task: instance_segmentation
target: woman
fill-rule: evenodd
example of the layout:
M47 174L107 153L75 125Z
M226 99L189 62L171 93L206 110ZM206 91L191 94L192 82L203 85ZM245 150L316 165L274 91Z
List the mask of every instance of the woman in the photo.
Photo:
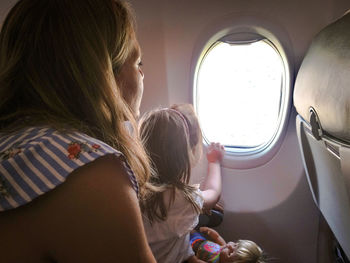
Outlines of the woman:
M149 164L137 134L130 134L125 124L127 120L135 127L134 117L138 115L143 89L143 76L140 49L134 33L134 22L128 6L118 0L21 0L12 9L5 20L0 36L0 212L0 262L154 262L144 233L138 199L143 197L145 184L149 175Z

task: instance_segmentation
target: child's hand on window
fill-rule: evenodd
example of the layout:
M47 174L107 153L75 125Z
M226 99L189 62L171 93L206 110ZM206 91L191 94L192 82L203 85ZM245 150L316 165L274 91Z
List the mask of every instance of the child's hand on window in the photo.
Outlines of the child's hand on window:
M225 152L224 146L223 146L219 143L212 143L208 146L207 153L207 158L208 162L217 163L221 163Z

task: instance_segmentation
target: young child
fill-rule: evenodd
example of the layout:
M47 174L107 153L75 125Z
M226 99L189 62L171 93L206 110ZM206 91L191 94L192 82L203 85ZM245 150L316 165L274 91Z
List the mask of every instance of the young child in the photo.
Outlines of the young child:
M181 105L175 105L170 108L154 110L146 114L141 118L139 126L141 138L150 157L154 171L150 181L150 190L148 195L141 203L144 219L144 225L149 244L157 261L161 263L176 263L195 258L189 239L190 231L198 224L198 215L203 208L208 210L214 207L221 195L221 180L220 165L224 152L224 147L217 143L209 145L207 154L208 164L208 173L201 190L189 184L191 169L201 157L202 136L198 121L193 108L189 103Z
M258 246L255 242L247 240L238 240L236 243L232 242L226 243L224 239L213 229L206 227L201 227L199 232L195 230L191 231L190 240L192 248L196 256L199 261L192 261L197 262L224 263L264 263L264 257L262 249Z

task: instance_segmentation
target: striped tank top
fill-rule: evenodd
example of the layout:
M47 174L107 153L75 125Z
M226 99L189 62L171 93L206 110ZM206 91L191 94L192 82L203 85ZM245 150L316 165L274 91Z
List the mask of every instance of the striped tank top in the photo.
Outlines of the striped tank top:
M134 174L122 153L99 140L78 132L60 132L54 129L38 127L31 127L12 135L0 134L0 211L4 211L15 208L28 203L37 197L53 189L65 181L68 175L74 170L107 154L114 154L120 158L128 175L132 185L138 195L138 184Z

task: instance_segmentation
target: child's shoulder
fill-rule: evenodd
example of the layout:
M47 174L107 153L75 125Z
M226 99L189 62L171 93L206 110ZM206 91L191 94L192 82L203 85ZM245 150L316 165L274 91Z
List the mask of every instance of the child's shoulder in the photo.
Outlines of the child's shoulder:
M177 204L183 207L185 204L191 206L192 206L191 203L186 196L186 195L184 191L180 189L176 189L175 192L175 198L174 202L175 206ZM199 189L199 185L192 185L194 188L190 195L192 199L196 202L196 203L201 209L203 206L203 199L201 190Z
M175 193L175 197L172 203L170 199L166 199L165 202L169 201L171 205L169 207L168 214L168 218L175 218L176 221L179 218L183 218L183 221L189 221L187 222L197 221L199 214L194 208L192 203L189 199L189 197L181 190L176 188ZM203 205L203 199L201 195L201 192L198 188L191 193L191 199L197 204L200 209L202 209ZM170 192L171 191L169 191L166 196L171 197Z

